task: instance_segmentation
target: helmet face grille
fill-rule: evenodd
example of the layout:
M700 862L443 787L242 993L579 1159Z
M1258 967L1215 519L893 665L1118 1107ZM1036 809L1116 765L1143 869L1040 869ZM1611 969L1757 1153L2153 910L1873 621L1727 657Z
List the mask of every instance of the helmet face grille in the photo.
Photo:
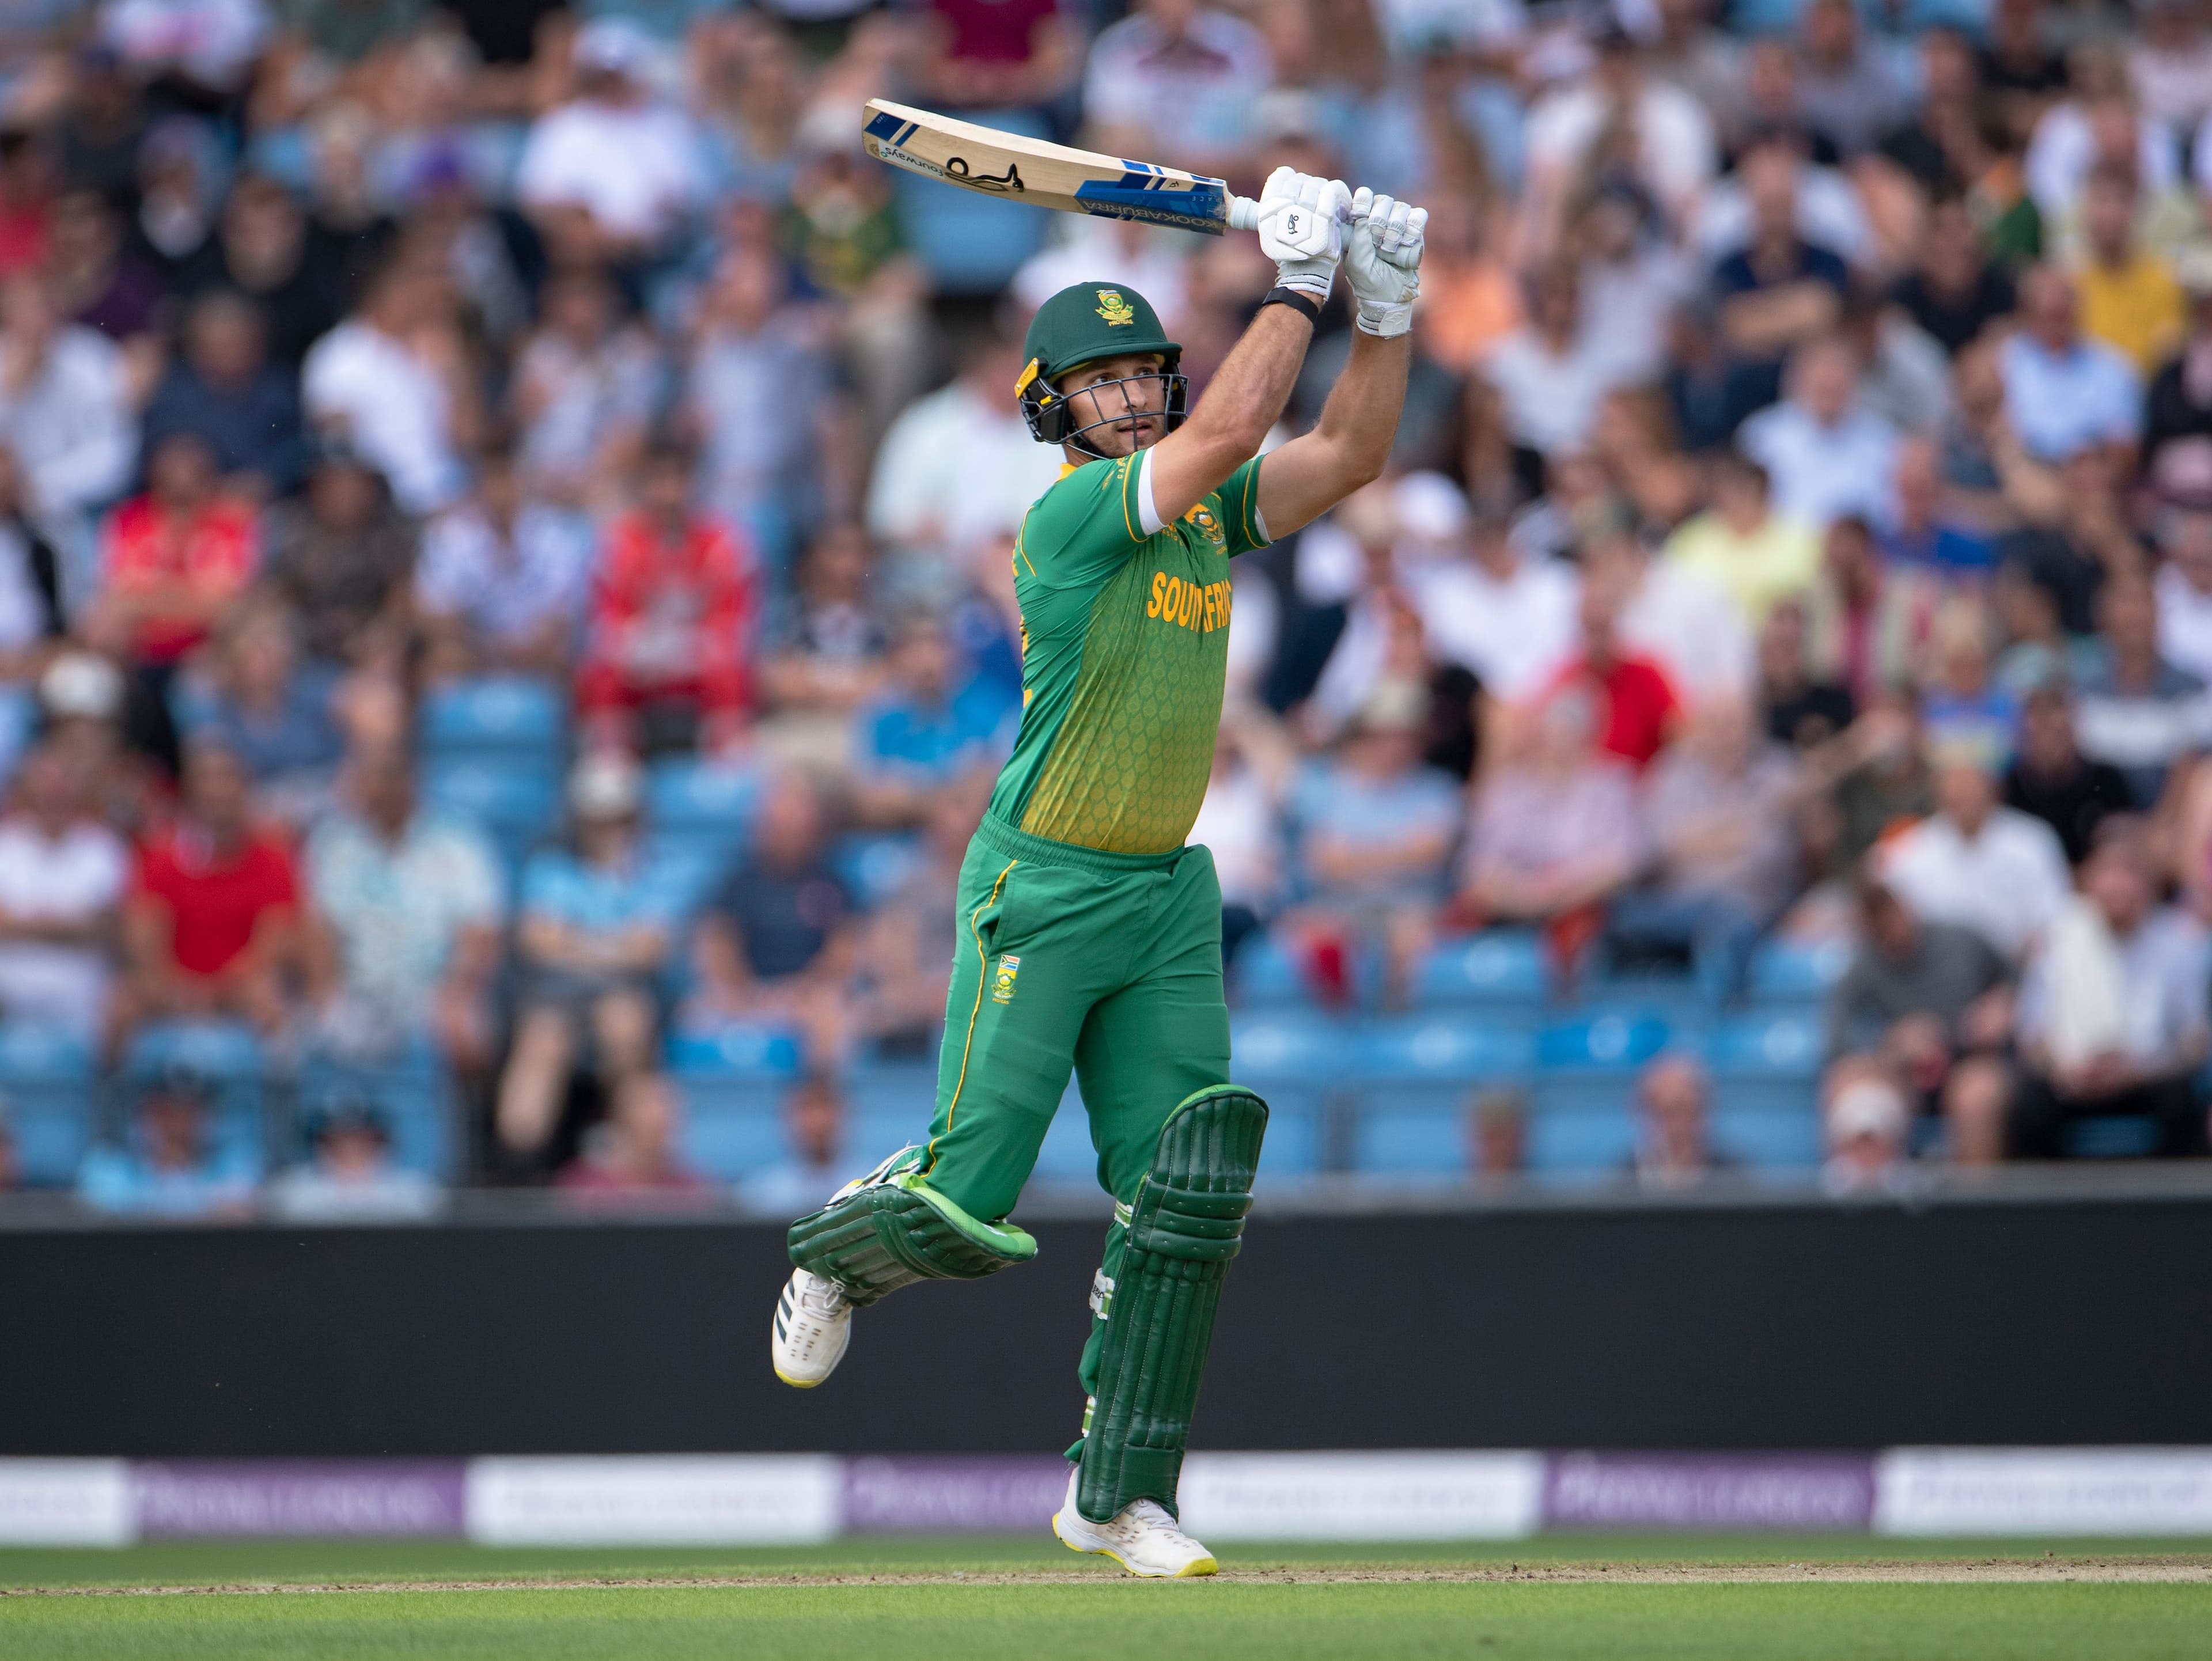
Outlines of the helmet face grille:
M1188 409L1188 379L1178 369L1180 353L1170 356L1158 372L1101 381L1084 389L1103 409L1119 388L1123 406L1122 410L1078 426L1068 397L1042 373L1041 365L1034 359L1017 385L1018 398L1026 423L1037 441L1056 445L1071 445L1095 458L1109 458L1085 435L1098 428L1108 427L1142 413L1127 389L1142 382L1164 381L1165 429L1172 433L1182 424Z

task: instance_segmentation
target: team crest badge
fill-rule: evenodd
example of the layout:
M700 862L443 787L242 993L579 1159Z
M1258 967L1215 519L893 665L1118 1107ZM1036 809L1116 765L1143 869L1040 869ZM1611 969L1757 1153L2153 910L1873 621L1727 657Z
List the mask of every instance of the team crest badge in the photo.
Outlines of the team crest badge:
M1200 504L1188 510L1184 517L1187 521L1194 524L1210 543L1225 543L1225 536L1217 518L1206 506Z
M997 1003L1009 1003L1013 995L1020 960L1018 956L1009 954L1001 955L993 985L993 997Z
M1127 325L1135 324L1136 312L1116 288L1102 288L1097 292L1100 303L1096 310L1109 325Z

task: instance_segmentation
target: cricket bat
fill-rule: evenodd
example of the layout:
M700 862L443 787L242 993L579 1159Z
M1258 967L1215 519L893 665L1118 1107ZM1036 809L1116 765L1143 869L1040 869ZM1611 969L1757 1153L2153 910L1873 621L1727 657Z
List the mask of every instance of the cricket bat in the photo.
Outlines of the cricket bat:
M1015 199L1042 208L1164 225L1216 235L1231 228L1255 229L1260 221L1257 203L1230 193L1224 181L1147 162L1119 159L959 121L925 110L878 99L866 104L862 137L867 152L882 161L963 189Z

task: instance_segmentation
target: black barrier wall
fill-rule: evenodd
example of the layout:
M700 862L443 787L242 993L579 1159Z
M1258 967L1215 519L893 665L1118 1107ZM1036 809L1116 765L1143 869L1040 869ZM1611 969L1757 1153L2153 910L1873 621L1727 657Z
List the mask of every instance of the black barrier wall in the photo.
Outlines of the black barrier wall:
M1214 1448L1488 1446L1765 1448L1903 1444L2212 1443L2212 1197L2154 1202L1529 1210L1255 1220L1225 1298L1196 1442ZM706 1451L979 1452L1051 1450L1073 1439L1082 1406L1073 1375L1099 1228L1045 1222L1037 1263L976 1284L921 1286L860 1314L851 1355L830 1385L803 1394L780 1385L767 1366L769 1307L784 1271L781 1229L740 1224L454 1225L412 1229L114 1229L0 1233L0 1453L143 1456L344 1456Z

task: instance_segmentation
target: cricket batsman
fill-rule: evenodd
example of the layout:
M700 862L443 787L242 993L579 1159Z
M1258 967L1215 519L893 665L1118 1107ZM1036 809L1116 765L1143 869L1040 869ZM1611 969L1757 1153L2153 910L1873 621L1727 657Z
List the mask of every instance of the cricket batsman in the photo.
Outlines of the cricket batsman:
M1232 558L1304 524L1382 472L1404 400L1426 211L1282 167L1261 195L1260 236L1279 281L1193 410L1175 343L1142 296L1107 284L1079 284L1048 299L1029 325L1017 396L1034 435L1064 450L1062 476L1028 512L1012 557L1023 622L1024 709L1018 737L959 875L958 941L928 1142L901 1150L789 1230L793 1273L774 1313L772 1356L779 1377L802 1389L825 1380L847 1350L853 1312L919 1278L976 1279L1030 1259L1036 1242L1009 1219L1073 1068L1115 1213L1090 1300L1094 1319L1079 1364L1088 1402L1055 1533L1074 1550L1108 1555L1139 1577L1212 1575L1216 1560L1177 1525L1176 1488L1224 1278L1238 1250L1268 1110L1230 1080L1218 881L1208 850L1184 845L1206 790L1224 693ZM1358 312L1350 358L1312 432L1258 456L1291 391L1340 262Z

